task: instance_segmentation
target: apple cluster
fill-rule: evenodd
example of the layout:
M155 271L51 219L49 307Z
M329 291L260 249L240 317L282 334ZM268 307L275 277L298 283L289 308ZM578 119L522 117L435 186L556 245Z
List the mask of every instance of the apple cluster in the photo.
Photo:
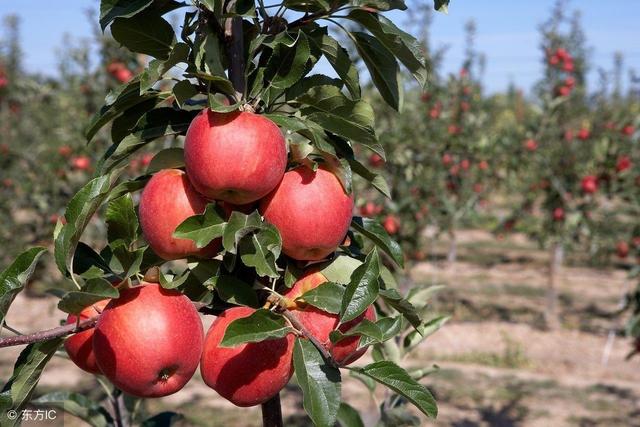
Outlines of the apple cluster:
M304 262L326 259L344 240L351 221L354 202L353 195L346 193L337 177L322 164L315 171L306 166L293 165L288 171L287 144L278 126L265 117L251 112L218 113L206 108L194 118L187 132L184 147L185 169L165 169L154 174L145 187L140 198L139 217L143 235L155 253L166 261L194 257L211 259L221 251L220 238L199 249L192 240L173 237L176 227L190 217L204 212L209 203L219 204L228 218L234 210L246 213L258 209L265 219L279 230L282 240L282 252L292 259ZM80 319L100 315L96 327L70 337L65 344L69 356L81 368L91 373L104 375L123 391L139 397L158 397L177 392L188 382L199 365L204 382L237 406L252 406L266 402L285 386L293 373L293 332L281 338L224 347L221 343L228 325L235 320L249 316L256 311L248 307L233 307L218 315L205 337L197 311L189 299L178 291L165 289L158 284L144 282L137 286L122 290L119 298L94 304L79 314ZM328 337L335 330L346 332L364 319L376 320L373 306L354 320L341 324L339 316L306 304L296 298L328 281L321 271L310 267L283 295L281 303L294 313L310 334L329 351L337 365L344 366L360 358L366 349L358 348L359 336L347 336L334 343ZM78 317L70 314L67 322L77 322Z

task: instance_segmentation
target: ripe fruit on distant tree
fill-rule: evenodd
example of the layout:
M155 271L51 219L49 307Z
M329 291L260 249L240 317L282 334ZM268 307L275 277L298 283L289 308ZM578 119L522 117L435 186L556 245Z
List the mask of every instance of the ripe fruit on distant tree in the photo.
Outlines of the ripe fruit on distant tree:
M197 248L192 240L175 238L173 234L178 225L191 216L203 213L206 208L207 202L191 185L187 176L183 171L176 169L166 169L157 173L150 179L142 193L139 206L139 214L143 235L155 253L163 259L168 260L178 259L193 255L205 258L213 257L219 249L219 240L215 240L203 249Z
M328 281L321 272L308 272L295 283L293 287L284 294L288 301L288 307L315 338L319 340L331 354L338 365L345 366L357 360L366 352L366 348L358 349L359 336L347 337L335 343L330 342L329 334L335 330L346 332L361 322L365 318L371 321L376 321L375 310L371 305L364 313L350 321L341 325L337 314L329 313L296 300L306 292L319 286Z
M635 131L635 130L634 126L630 125L626 125L622 128L621 133L626 136L632 136Z
M398 233L401 223L400 225L400 220L394 215L389 214L385 217L383 221L383 227L384 227L388 234L393 235L397 233Z
M460 133L461 129L457 125L453 124L452 124L448 126L448 133L451 135L456 135Z
M202 377L205 383L216 391L223 397L238 406L243 407L258 405L267 401L285 387L293 373L292 359L294 338L293 334L288 334L285 338L273 339L252 343L241 344L234 347L223 347L219 345L223 338L229 324L234 320L250 316L256 310L246 307L234 307L223 312L213 323L206 335L200 365Z
M476 193L481 193L483 191L483 187L482 184L478 183L474 183L473 186L473 191Z
M360 207L360 214L365 217L371 217L380 213L382 208L382 207L374 203L375 202L368 201L366 204Z
M487 161L485 160L481 160L478 165L478 167L479 169L484 171L488 169L489 167L489 165Z
M631 160L629 156L625 155L618 157L616 164L616 171L619 173L631 168Z
M128 82L133 77L133 73L129 70L123 62L115 61L110 63L107 67L107 71L117 80L121 83Z
M87 330L77 333L67 338L64 344L65 349L71 360L79 367L85 371L94 374L102 374L97 364L92 341L94 333L94 327ZM66 324L74 324L78 321L84 321L99 315L103 310L110 300L102 300L84 309L77 315L71 314L67 317Z
M275 188L283 177L287 162L286 142L279 128L271 121L263 116L248 112L217 113L205 108L193 121L188 128L184 146L186 171L195 189L207 198L218 200L240 205L256 201L265 196Z
M619 258L625 258L628 256L630 248L628 243L625 241L618 241L616 245L616 253Z
M91 160L89 157L85 156L76 156L71 159L71 163L72 167L78 170L81 170L86 171L90 169L91 165Z
M467 170L470 168L470 161L467 159L463 159L460 163L461 168L466 171Z
M66 157L70 156L72 153L73 152L71 147L67 145L63 145L58 148L58 152L61 156Z
M557 95L563 97L564 97L568 96L571 92L571 88L567 86L563 85L562 85L557 88Z
M560 221L564 220L565 216L565 214L564 209L560 207L556 207L553 211L552 216L555 222L556 221Z
M379 154L375 153L374 153L370 155L369 160L369 164L373 167L374 167L378 168L383 166L384 164L384 160Z
M577 134L577 138L583 141L589 139L590 135L591 135L589 129L583 127L583 128L580 129Z
M565 141L570 142L574 139L574 134L572 130L571 129L567 129L564 133L564 137Z
M182 389L192 376L198 365L203 346L203 328L198 313L189 299L178 291L164 289L157 284L142 283L142 286L121 290L119 298L110 301L100 316L94 332L93 345L98 367L114 385L127 393L140 397L159 397L169 395Z
M588 194L592 194L596 192L598 188L598 184L597 177L593 175L590 175L583 177L581 181L581 188L583 192Z
M304 166L286 172L281 182L268 196L261 200L259 210L266 220L277 227L281 235L283 243L282 248L283 253L297 260L320 260L332 253L344 239L351 221L354 201L353 196L346 193L337 177L322 166L315 171Z
M538 143L533 139L529 138L531 139L527 139L524 143L524 148L528 151L532 152L536 151L538 147Z
M442 163L444 166L448 166L452 164L453 162L453 158L450 154L446 153L442 156Z

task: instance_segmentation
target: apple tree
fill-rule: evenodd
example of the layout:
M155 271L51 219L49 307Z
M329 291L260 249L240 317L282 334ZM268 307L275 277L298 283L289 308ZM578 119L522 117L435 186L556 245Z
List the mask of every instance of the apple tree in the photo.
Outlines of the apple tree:
M201 0L192 7L174 0L101 1L100 27L131 52L152 57L138 75L119 78L115 68L108 71L124 82L109 93L88 124L84 135L91 145L110 128L108 143L89 180L70 200L55 229L54 261L66 279L53 293L60 296L59 309L68 315L65 325L25 335L5 324L6 313L46 250L37 246L21 254L0 276L0 324L15 334L0 340L0 347L26 345L0 395L1 425L20 424L7 415L31 405L55 405L95 425L154 424L177 416L164 413L150 418L142 411L131 412L136 398L157 398L181 391L198 367L206 384L230 402L243 407L261 405L264 426L283 426L279 394L295 372L307 415L316 426L362 425L359 414L341 398L341 376L346 373L361 379L373 391L377 385L390 389L378 415L383 425L393 425L399 419L421 422L406 413L408 403L430 418L438 412L432 394L418 380L431 373L430 369L405 370L398 364L408 352L443 323L440 319L422 320L427 294L414 290L404 295L397 289L392 275L381 258L402 267L404 259L400 248L376 220L354 216L354 181L365 180L387 197L390 189L382 177L364 165L355 153L369 152L386 158L376 134L373 109L362 97L360 72L352 56L335 37L339 32L357 52L381 97L393 109L401 108L401 66L424 88L427 82L426 60L416 39L396 26L384 12L407 10L404 0L281 1ZM107 395L99 402L73 392L59 391L33 398L42 370L62 346L75 365L97 376ZM145 149L155 153L140 176L129 177L129 161ZM88 245L84 233L91 220L104 224L103 244ZM199 313L217 316L205 337ZM350 367L369 347L373 363ZM167 19L167 13L182 16L180 28L174 29ZM333 77L317 72L321 58L332 69ZM446 1L435 1L437 9L446 8Z

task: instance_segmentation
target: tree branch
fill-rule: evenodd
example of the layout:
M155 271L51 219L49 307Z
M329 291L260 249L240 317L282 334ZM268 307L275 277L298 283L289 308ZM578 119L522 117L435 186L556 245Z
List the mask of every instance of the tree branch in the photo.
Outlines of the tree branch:
M244 41L242 17L238 17L227 18L225 24L225 37L227 44L227 50L230 61L229 68L229 78L233 85L236 92L236 97L239 101L243 98L245 91L245 78L244 73L245 69L244 58ZM230 0L227 7L227 12L235 5L236 0Z
M326 362L336 368L338 367L330 352L327 349L300 321L296 315L291 311L285 309L280 312L285 318L289 320L294 327L301 332L303 336L311 341L311 342L318 350L322 355Z

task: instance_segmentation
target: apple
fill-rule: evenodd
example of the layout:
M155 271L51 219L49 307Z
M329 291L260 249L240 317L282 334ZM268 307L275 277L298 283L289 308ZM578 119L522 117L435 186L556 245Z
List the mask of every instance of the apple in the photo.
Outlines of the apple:
M286 173L278 186L266 197L260 201L259 210L266 220L278 228L283 242L282 249L283 253L294 259L307 261L323 259L335 251L346 235L351 221L354 202L353 195L346 194L338 178L323 166L314 171L305 166L300 166Z
M596 192L598 188L598 184L597 177L593 175L588 175L584 177L583 177L581 181L581 188L583 192L588 194L592 194Z
M558 207L554 209L552 215L554 221L563 221L565 217L565 213L563 208L559 207Z
M155 253L162 258L166 260L180 259L189 256L197 256L203 258L211 258L218 252L220 245L220 240L216 239L204 248L199 249L192 240L175 238L173 234L178 225L191 216L203 213L206 208L207 202L191 185L187 176L183 171L176 169L165 169L155 174L146 185L141 195L139 207L139 216L143 235Z
M92 340L94 335L94 327L73 335L66 339L64 346L66 351L70 358L78 367L87 372L94 374L100 374L102 373L96 362L96 357L93 348ZM74 324L78 321L86 320L99 315L103 310L110 300L106 299L85 308L77 315L71 314L67 316L66 324Z
M442 157L442 163L444 166L448 166L452 164L453 162L453 158L449 153L445 153Z
M625 258L628 256L630 248L628 243L624 241L619 241L616 245L616 253L619 258Z
M436 107L432 107L429 112L429 116L433 119L437 119L440 115L440 109Z
M625 125L622 129L621 131L623 135L628 136L632 136L635 131L635 130L634 126L630 125Z
M630 157L626 155L625 155L618 157L616 164L616 171L619 173L631 168L632 163Z
M566 60L563 65L563 70L566 72L573 72L575 68L572 60Z
M538 147L538 143L533 139L529 138L531 139L527 139L524 143L524 147L527 151L534 152L536 151Z
M133 78L133 74L129 69L125 68L121 68L114 72L113 76L121 83L125 83L129 81Z
M567 129L564 133L564 137L565 141L570 142L574 139L574 134L572 130L571 129Z
M548 61L549 65L554 66L560 63L560 59L557 54L553 54L555 55L550 56Z
M481 193L483 191L483 187L482 184L478 183L474 183L473 186L473 191L476 193Z
M58 152L61 156L66 157L70 156L72 153L73 152L71 147L68 145L63 145L58 148Z
M200 365L201 374L205 383L223 397L237 406L244 407L259 405L269 400L285 387L293 373L293 366L292 362L294 339L294 335L290 334L282 338L242 344L232 347L223 347L219 345L223 338L228 325L234 320L250 316L256 310L246 307L234 307L225 311L214 321L206 335Z
M571 91L571 88L567 86L563 85L557 88L557 92L558 96L565 97L569 95Z
M460 163L461 168L466 171L467 170L470 168L470 164L471 164L469 160L467 159L463 159Z
M234 204L241 205L259 200L273 190L282 179L287 165L287 151L285 139L277 125L263 116L248 112L217 113L206 108L194 118L187 131L184 146L186 171L195 189L209 199L220 200Z
M467 112L470 110L470 106L469 102L465 101L463 101L460 103L460 107L461 111L466 112Z
M572 76L569 76L565 78L564 85L567 87L572 88L574 87L576 83L576 79Z
M152 155L154 154L147 153L141 156L140 163L142 166L149 166L154 156Z
M361 216L368 217L374 216L377 212L378 210L376 204L370 201L369 200L366 204L360 207L360 212Z
M183 294L175 290L167 290L156 284L142 282L142 286L121 290L119 298L110 301L103 311L96 325L93 340L93 346L98 366L104 375L117 387L127 393L139 397L161 397L177 392L190 380L198 366L203 346L203 327L197 311L191 301Z
M78 170L81 170L86 171L90 169L91 165L91 160L89 157L85 156L78 156L71 158L71 163L72 167Z
M583 128L580 129L577 134L577 138L583 141L587 140L590 136L590 132L589 129L583 127Z
M485 160L481 160L478 165L478 168L483 171L488 170L489 166L488 162Z
M365 312L351 321L341 324L338 314L330 313L296 300L306 292L319 286L328 281L321 272L311 270L305 274L283 295L286 299L288 309L292 311L309 332L330 352L336 363L340 366L345 366L357 360L366 352L366 348L358 349L360 336L346 337L335 343L331 342L329 338L331 332L335 330L346 332L361 322L365 318L371 321L375 321L376 317L374 306L369 306Z
M370 166L377 168L382 167L384 164L384 160L379 154L375 153L372 153L369 158L369 162Z
M384 218L383 222L383 226L387 232L388 234L393 235L398 233L401 224L399 219L394 215L388 215Z
M450 135L455 135L459 134L461 130L458 126L454 124L450 124L447 130Z

